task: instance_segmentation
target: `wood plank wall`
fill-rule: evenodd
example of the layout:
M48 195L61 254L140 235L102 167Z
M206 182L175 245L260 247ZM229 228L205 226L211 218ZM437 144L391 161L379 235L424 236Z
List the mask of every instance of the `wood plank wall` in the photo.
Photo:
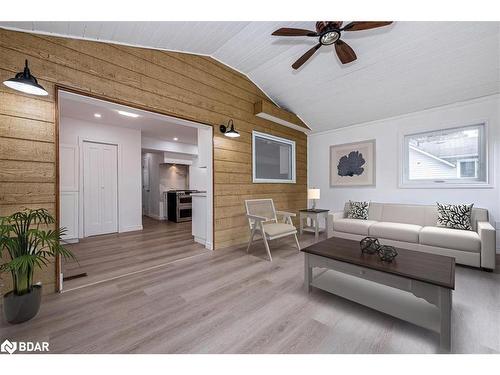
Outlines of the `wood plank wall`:
M305 134L254 116L254 103L268 97L245 76L208 57L186 54L145 49L11 31L0 29L0 81L10 78L23 68L25 58L29 58L30 68L50 94L47 98L21 95L0 84L0 215L5 215L25 207L45 207L55 214L56 206L56 165L55 84L134 106L215 126L214 133L214 182L215 248L218 249L246 242L249 234L244 214L244 200L250 198L269 197L274 199L278 209L295 211L306 206L307 162L307 140ZM296 141L297 184L253 184L251 174L251 133L254 129ZM222 136L217 125L227 122L231 117L242 137L233 139ZM55 274L52 268L39 277L46 283L54 285ZM4 275L5 290L9 287L8 276Z

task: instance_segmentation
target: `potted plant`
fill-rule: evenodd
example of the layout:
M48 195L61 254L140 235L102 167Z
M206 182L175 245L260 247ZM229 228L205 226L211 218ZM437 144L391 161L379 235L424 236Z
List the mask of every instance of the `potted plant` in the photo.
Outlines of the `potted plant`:
M0 217L0 259L4 259L4 251L8 254L7 262L0 265L0 272L11 272L13 284L13 290L5 294L3 298L3 307L5 316L8 322L14 324L26 321L34 317L39 311L42 287L39 283L33 285L33 275L36 268L45 268L55 256L60 255L66 258L74 258L73 254L61 245L61 236L65 233L63 228L53 230L47 229L48 225L55 223L54 217L45 209L25 209L24 211L18 212L6 217Z

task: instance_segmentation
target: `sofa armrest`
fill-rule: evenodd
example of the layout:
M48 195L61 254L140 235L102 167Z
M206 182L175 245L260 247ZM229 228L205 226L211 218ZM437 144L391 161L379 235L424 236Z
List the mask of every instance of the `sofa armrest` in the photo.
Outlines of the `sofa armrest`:
M331 213L329 214L327 220L327 237L329 238L333 236L333 223L336 219L337 220L344 218L344 211L339 211L341 212L337 212Z
M477 222L477 228L478 232L481 242L481 267L489 269L495 269L496 247L496 233L495 228L488 222L485 221L481 222Z

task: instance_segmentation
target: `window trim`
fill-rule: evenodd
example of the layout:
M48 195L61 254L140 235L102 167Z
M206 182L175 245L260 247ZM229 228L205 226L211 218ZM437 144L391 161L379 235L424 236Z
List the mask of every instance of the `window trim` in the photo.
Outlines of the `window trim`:
M296 142L288 139L256 131L252 131L252 183L296 183ZM266 139L283 143L290 145L292 153L291 158L291 166L292 178L284 180L282 179L265 179L256 177L256 170L255 143L256 137Z
M423 127L413 131L407 130L399 134L400 152L398 173L399 175L398 188L407 188L446 189L462 188L472 189L491 188L495 187L490 183L493 179L493 173L492 169L493 161L490 149L490 142L488 134L489 129L487 120L480 120L461 125L445 126L437 126ZM472 181L466 178L459 180L426 180L410 181L407 177L409 172L408 168L408 146L406 141L409 136L435 132L446 131L478 127L483 125L483 130L482 135L484 147L481 151L483 155L485 179L481 181Z

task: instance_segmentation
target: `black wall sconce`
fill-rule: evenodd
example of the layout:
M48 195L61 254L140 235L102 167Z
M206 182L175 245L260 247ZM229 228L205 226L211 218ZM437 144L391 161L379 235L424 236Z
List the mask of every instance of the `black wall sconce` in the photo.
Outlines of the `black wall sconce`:
M220 125L220 130L225 136L233 138L240 137L240 134L234 128L234 124L232 119L231 118L228 122L227 126L225 125Z
M28 67L28 61L26 58L25 63L24 71L17 73L14 78L9 79L3 82L6 86L15 90L23 92L29 94L41 96L47 96L48 92L38 83L36 77L32 75Z

